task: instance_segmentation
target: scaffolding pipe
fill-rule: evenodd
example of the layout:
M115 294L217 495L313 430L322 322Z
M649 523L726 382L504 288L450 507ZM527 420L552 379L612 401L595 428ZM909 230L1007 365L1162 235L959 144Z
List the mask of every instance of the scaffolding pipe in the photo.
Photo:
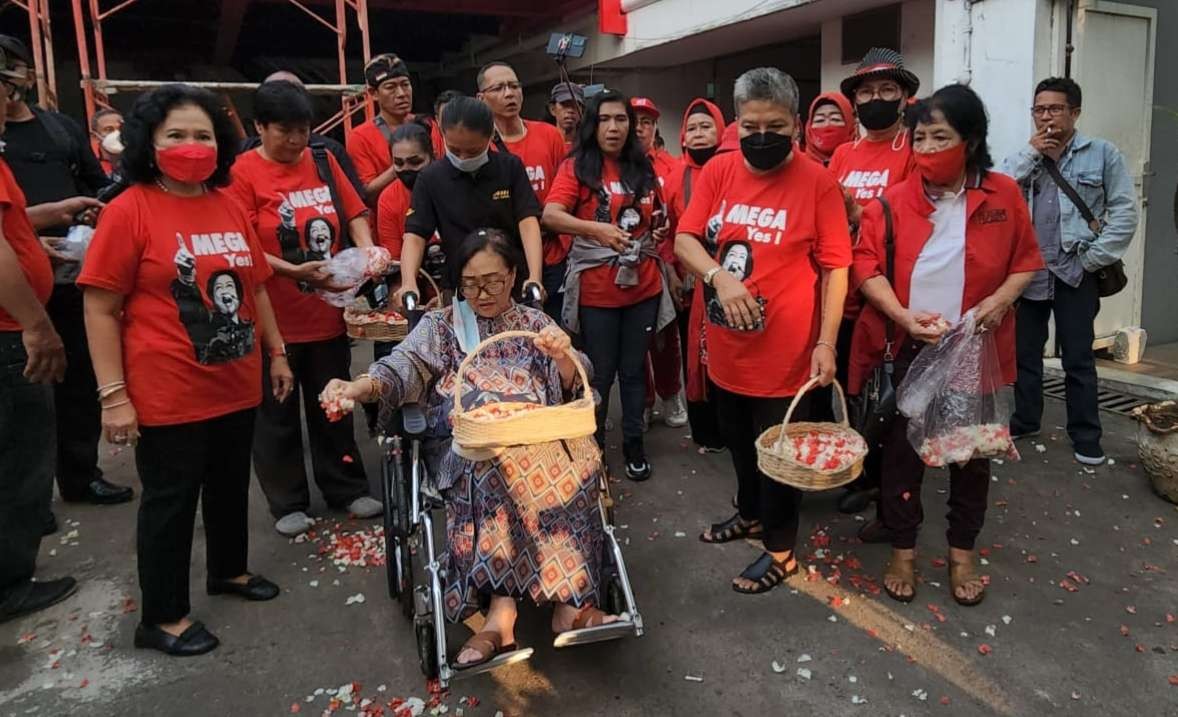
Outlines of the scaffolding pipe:
M139 0L123 0L104 12L98 0L71 0L77 45L82 89L88 121L99 108L110 107L108 95L123 91L151 90L172 83L152 80L111 80L107 76L103 21L135 4ZM346 63L347 17L348 7L355 11L361 39L363 61L367 63L371 55L367 0L335 0L335 25L307 7L302 0L287 0L336 34L337 61L339 66L339 84L314 84L305 87L313 95L341 95L341 109L318 128L323 131L342 125L346 136L353 127L353 115L363 108L368 119L374 116L365 85L348 85ZM258 83L240 82L207 82L195 81L186 83L216 91L249 91L257 88ZM94 44L94 66L90 61L90 50L86 35L84 1L88 10ZM48 31L48 8L50 0L12 0L20 6L41 4L45 9L45 26ZM50 78L54 77L50 61Z

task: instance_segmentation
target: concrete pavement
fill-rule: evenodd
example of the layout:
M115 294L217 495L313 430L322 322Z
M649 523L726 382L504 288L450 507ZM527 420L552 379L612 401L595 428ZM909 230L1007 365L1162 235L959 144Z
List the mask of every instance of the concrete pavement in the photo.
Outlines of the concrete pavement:
M640 639L553 651L547 611L525 605L516 637L537 652L530 662L454 684L442 703L452 715L726 715L1178 715L1178 509L1153 495L1135 457L1134 424L1105 413L1111 466L1086 470L1072 461L1062 429L1046 432L1040 444L1022 443L1023 463L997 465L982 539L991 583L987 600L979 608L959 608L949 596L944 559L944 476L930 472L923 492L927 521L920 544L923 583L913 604L901 605L873 592L888 551L853 540L861 519L835 514L833 493L808 497L803 509L803 561L819 573L762 596L738 596L727 584L758 552L751 544L704 545L695 538L705 524L728 516L734 484L727 455L698 456L682 431L658 426L648 436L656 476L646 484L615 483L627 561L648 632ZM295 544L274 533L260 491L253 487L251 569L279 582L284 594L272 603L254 604L204 594L203 534L198 524L193 565L193 614L222 639L222 648L207 656L182 661L134 649L130 642L138 618L134 544L135 503L108 508L55 504L63 529L42 541L39 575L73 574L83 583L78 595L48 611L0 626L0 715L234 715L323 714L330 706L330 691L357 682L356 694L385 706L396 698L430 698L417 667L413 634L385 593L383 569L350 567L342 571L314 556L321 542ZM129 452L104 459L111 480L137 486ZM1049 400L1047 426L1061 425L1062 405ZM319 505L325 528L346 517L328 513ZM450 635L455 646L469 633L459 626ZM366 461L377 487L373 445ZM372 521L342 526L363 529Z

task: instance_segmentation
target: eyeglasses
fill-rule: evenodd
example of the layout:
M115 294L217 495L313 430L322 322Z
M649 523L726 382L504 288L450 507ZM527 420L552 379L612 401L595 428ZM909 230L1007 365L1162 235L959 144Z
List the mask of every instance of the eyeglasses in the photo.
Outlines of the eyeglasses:
M484 292L490 297L496 297L502 294L506 288L507 283L506 279L507 275L506 273L494 275L488 279L481 281L474 279L462 279L460 283L460 290L463 296L467 299L476 299Z
M1055 116L1059 116L1065 113L1070 108L1066 105L1056 104L1054 105L1036 105L1030 108L1032 115L1037 116L1046 115Z
M520 82L504 82L479 90L484 93L495 94L502 94L508 90L517 91L521 90L522 86Z
M902 95L902 90L898 85L890 84L875 89L864 86L859 87L855 92L855 99L857 104L863 104L877 98L887 101L894 101L899 99Z

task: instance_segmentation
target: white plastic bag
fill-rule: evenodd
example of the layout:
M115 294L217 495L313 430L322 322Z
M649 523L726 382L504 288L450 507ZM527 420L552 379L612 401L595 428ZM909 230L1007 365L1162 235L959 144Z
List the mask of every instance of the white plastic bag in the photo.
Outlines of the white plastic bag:
M72 261L82 262L94 234L94 229L87 225L78 224L70 227L65 238L54 247L58 253Z
M347 249L333 256L324 268L324 272L331 275L333 284L349 288L343 291L335 292L323 290L318 291L319 296L326 302L334 306L342 308L350 305L354 302L357 288L369 279L386 275L395 263L389 251L383 247L355 247Z
M914 360L897 391L898 410L909 419L907 435L911 444L926 465L934 467L965 463L976 458L1000 458L1019 460L1008 426L1013 408L1013 391L1002 382L1002 372L995 338L992 332L979 332L975 314L971 311L935 345L926 346Z

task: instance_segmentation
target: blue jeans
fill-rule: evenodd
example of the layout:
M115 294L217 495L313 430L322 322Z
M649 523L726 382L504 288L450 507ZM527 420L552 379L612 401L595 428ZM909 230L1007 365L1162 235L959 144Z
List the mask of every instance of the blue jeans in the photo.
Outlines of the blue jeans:
M47 385L29 383L23 375L27 358L19 332L0 332L0 605L13 592L31 579L52 493L56 445L53 389Z

